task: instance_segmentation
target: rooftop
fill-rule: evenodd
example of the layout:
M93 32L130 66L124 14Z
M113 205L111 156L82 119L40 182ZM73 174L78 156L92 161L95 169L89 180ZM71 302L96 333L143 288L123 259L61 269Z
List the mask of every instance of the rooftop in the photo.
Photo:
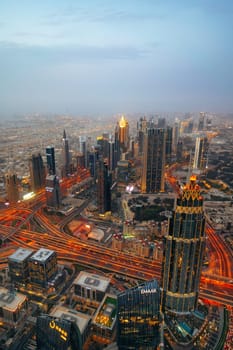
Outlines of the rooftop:
M109 285L110 281L110 279L106 277L93 274L83 271L81 271L75 280L74 283L82 286L86 288L98 290L104 292L106 291Z
M53 254L55 253L53 252L55 251L44 248L39 249L36 253L34 253L31 257L31 259L37 261L43 262L47 261L48 258Z
M16 250L13 254L9 256L9 260L17 262L22 262L32 255L33 251L34 250L24 248L20 248Z
M70 321L74 321L78 327L80 331L81 334L83 334L89 323L91 319L91 316L86 314L81 313L73 310L71 310L62 306L56 306L53 310L50 315L57 318L64 319Z
M20 293L16 292L11 292L7 289L2 287L0 287L0 307L8 310L12 312L14 312L20 304L21 304L26 300L26 296Z

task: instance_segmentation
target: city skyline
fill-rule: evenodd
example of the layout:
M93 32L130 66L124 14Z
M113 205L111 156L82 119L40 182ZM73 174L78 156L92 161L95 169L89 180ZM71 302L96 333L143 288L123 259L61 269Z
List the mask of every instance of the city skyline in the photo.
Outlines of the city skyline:
M227 113L233 110L232 94L233 88L233 52L231 44L233 5L228 1L169 1L165 3L161 1L120 1L111 4L105 0L99 1L82 1L78 4L74 1L55 1L35 3L26 0L21 2L14 1L0 5L0 56L1 76L0 119L27 113L103 114L166 111L196 111L205 110Z

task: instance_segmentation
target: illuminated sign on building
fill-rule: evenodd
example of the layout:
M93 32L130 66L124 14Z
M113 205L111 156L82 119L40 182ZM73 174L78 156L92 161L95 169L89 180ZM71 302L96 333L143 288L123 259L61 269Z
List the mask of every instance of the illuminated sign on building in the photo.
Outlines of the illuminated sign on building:
M141 291L141 294L148 294L157 293L157 289L155 288L151 288L153 289L141 289L140 293Z
M68 335L67 331L66 331L57 325L55 321L53 320L52 319L49 323L49 327L52 329L53 329L59 333L62 340L63 339L65 341L67 341L67 337Z

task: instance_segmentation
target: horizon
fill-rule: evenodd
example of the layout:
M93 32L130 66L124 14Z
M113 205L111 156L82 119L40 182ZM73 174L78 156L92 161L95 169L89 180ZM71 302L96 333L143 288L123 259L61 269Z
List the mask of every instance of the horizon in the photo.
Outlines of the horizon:
M19 1L13 0L9 3L0 3L0 69L1 73L0 90L0 120L13 119L23 115L37 114L44 115L106 115L146 113L173 113L208 111L226 114L233 112L233 51L232 42L233 3L226 0L220 2L216 0L178 1L139 1L121 0L116 3L110 3L106 0L81 1L77 4L75 0L45 1L33 3L28 0Z

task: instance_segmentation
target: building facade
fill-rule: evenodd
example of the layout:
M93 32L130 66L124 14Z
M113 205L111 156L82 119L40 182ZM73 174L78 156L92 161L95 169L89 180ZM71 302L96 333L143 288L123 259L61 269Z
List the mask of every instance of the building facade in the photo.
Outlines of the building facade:
M10 203L17 203L17 202L19 199L19 195L18 182L17 175L15 174L10 173L5 176L5 183L6 187L7 199Z
M36 191L42 188L45 184L45 168L44 166L42 157L40 153L36 154L33 154L31 158L29 160L29 167L31 182L31 187L33 191Z
M119 349L123 350L130 349L135 350L141 349L154 350L159 343L160 304L160 293L157 281L153 279L152 281L146 282L138 286L125 291L118 295L117 328L117 342Z
M55 159L55 154L54 147L46 147L46 153L47 167L47 171L48 175L54 175L56 174Z
M205 247L205 219L203 209L203 199L200 193L200 187L197 185L195 176L191 176L190 183L184 186L183 190L177 200L177 204L169 223L169 228L168 235L164 237L165 241L162 274L162 298L161 302L163 311L167 312L183 314L189 313L195 309L197 305L199 288L200 277Z
M97 193L97 197L98 207L99 213L103 214L108 211L111 211L111 175L108 170L108 165L102 160L100 160L98 164L98 174Z
M61 203L61 193L60 189L59 178L55 175L48 175L46 178L46 188L45 186L46 192L46 203L48 208L52 208L56 209L60 207Z
M147 130L146 134L144 136L143 157L143 161L142 180L141 189L143 193L148 193L163 192L164 190L165 181L164 180L165 166L166 134L165 129L152 128Z

